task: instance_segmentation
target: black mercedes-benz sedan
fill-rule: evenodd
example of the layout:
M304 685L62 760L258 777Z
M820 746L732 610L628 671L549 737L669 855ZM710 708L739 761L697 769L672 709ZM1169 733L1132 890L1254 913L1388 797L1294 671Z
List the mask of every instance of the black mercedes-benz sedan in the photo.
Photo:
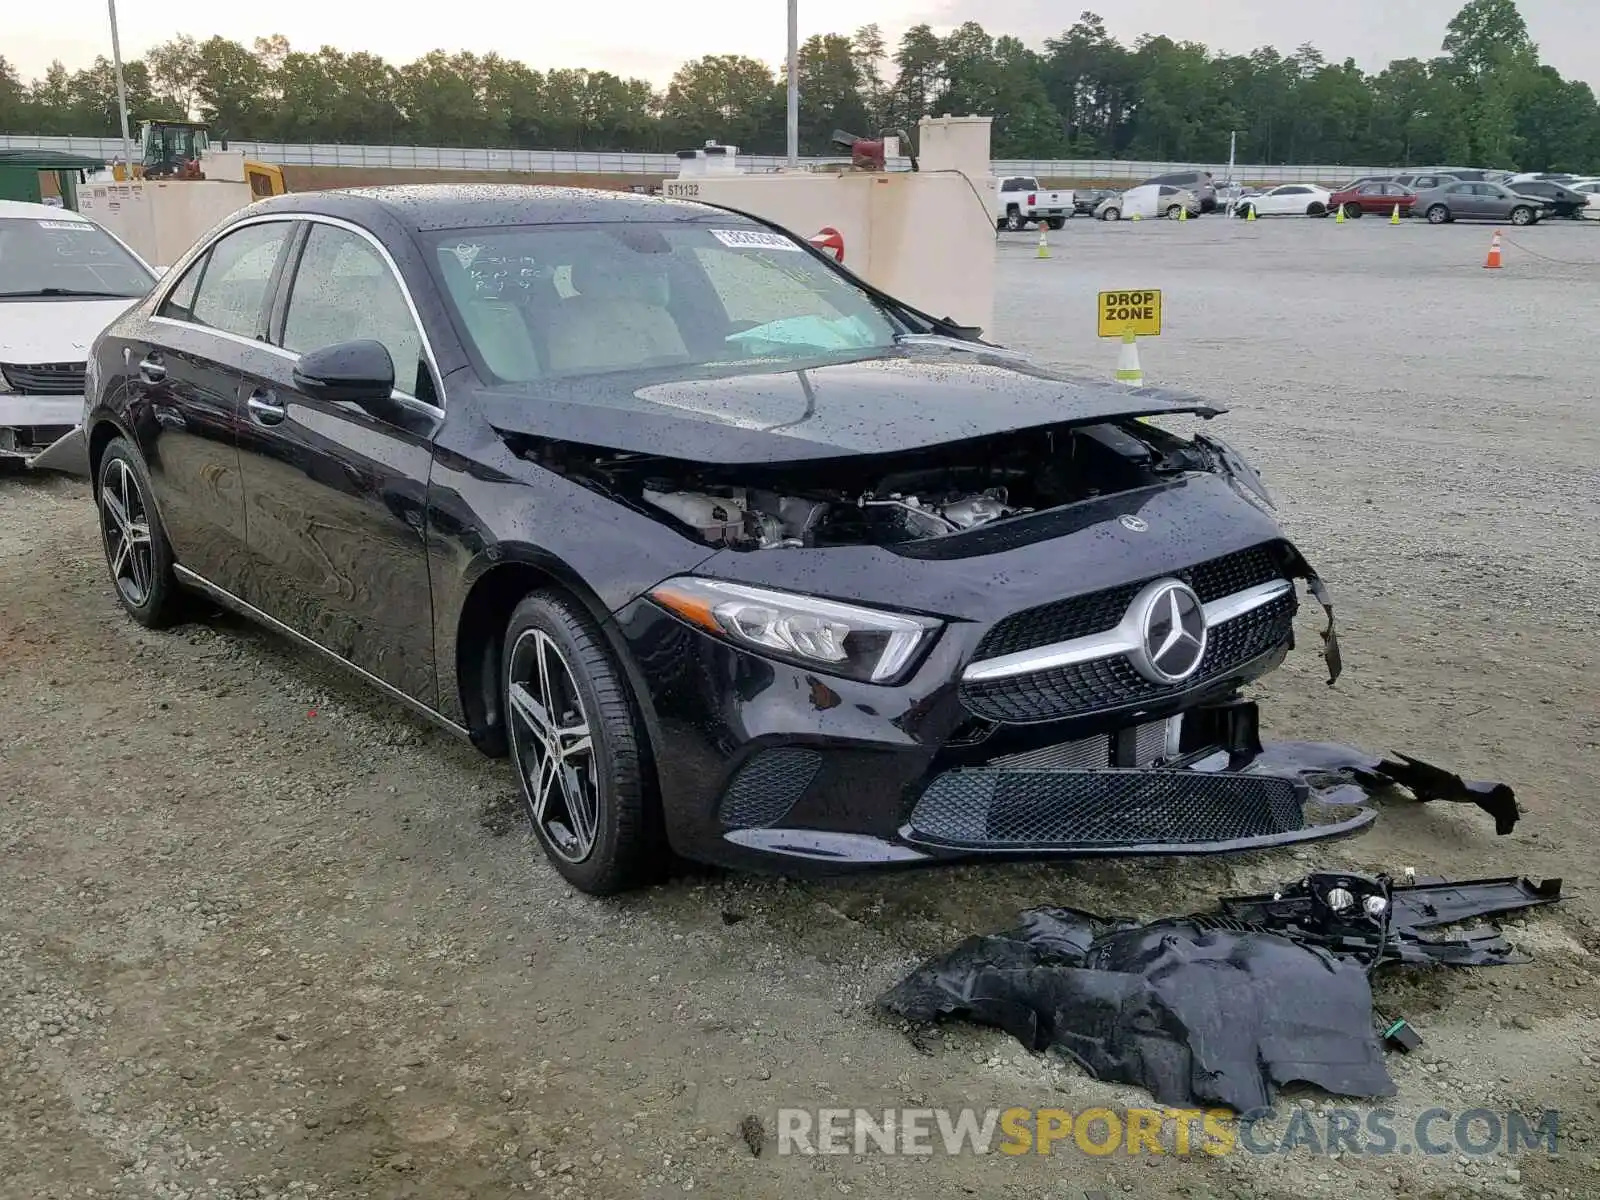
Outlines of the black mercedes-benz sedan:
M1275 521L1258 475L1220 440L1181 435L1145 418L1221 411L1191 398L1066 378L882 293L788 232L722 208L632 195L529 187L431 186L289 195L253 204L209 233L94 344L83 429L109 571L123 607L145 626L172 624L197 592L316 649L492 754L511 756L537 839L576 887L601 894L637 884L673 855L737 866L826 870L991 855L1190 853L1271 845L1351 831L1372 813L1313 821L1302 784L1250 769L1256 712L1239 689L1279 663L1292 644L1298 579L1322 587Z

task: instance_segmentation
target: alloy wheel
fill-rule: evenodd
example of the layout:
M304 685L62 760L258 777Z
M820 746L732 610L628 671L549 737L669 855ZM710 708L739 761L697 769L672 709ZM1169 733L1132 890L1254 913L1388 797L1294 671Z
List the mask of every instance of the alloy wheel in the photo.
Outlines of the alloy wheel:
M593 851L599 830L602 803L593 734L573 672L554 640L541 629L528 629L520 636L512 650L508 702L513 756L524 783L524 797L533 824L553 853L574 864L585 861Z
M149 601L154 573L154 554L148 508L138 480L124 458L114 457L110 461L100 489L100 508L102 532L107 559L114 583L128 605L140 609Z

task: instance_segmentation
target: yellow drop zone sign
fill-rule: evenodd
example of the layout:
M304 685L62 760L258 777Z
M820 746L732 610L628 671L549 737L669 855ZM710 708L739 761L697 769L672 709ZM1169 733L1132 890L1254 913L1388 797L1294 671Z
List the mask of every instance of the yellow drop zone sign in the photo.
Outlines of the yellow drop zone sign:
M1162 296L1160 290L1148 290L1104 291L1099 293L1099 311L1098 334L1101 338L1121 337L1130 332L1138 337L1160 336Z

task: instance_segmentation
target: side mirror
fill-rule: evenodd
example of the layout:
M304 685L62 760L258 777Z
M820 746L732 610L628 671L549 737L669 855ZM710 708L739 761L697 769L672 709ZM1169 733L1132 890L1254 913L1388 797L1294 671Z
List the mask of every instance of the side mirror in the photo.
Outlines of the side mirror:
M345 401L364 406L381 406L387 409L395 386L395 373L391 356L384 344L371 340L358 340L336 344L301 355L293 373L295 387L308 396L332 402Z

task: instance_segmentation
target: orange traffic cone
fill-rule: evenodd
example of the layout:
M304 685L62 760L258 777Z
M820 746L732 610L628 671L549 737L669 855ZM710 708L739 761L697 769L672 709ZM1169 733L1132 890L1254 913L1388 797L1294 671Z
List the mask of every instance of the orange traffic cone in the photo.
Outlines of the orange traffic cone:
M1498 230L1494 233L1485 264L1485 269L1500 269L1502 265L1501 234Z

